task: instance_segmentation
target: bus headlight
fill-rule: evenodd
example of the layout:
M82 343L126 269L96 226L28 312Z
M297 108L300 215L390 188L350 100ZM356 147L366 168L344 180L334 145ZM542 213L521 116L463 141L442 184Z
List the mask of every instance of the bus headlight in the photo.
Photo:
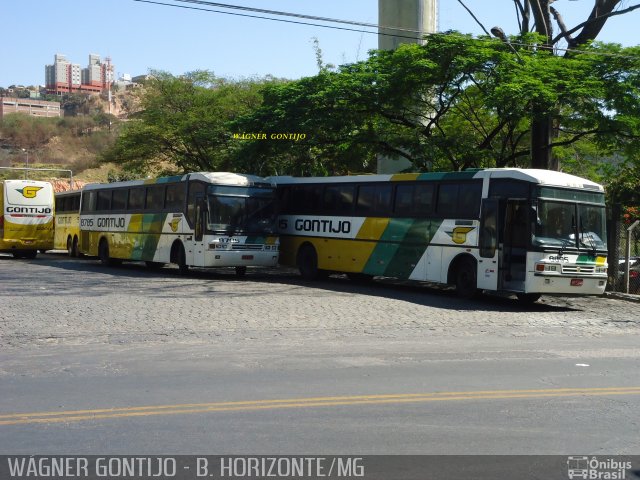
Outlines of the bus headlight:
M595 273L600 274L607 274L608 269L606 268L608 267L598 266L597 266L595 270Z

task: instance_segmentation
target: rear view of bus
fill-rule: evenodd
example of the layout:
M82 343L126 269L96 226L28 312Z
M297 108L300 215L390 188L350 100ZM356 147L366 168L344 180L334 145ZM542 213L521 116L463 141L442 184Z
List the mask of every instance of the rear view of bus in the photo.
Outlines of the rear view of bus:
M47 182L28 180L5 180L0 183L0 252L12 253L15 258L35 258L39 250L53 249L54 229L54 197L52 185Z

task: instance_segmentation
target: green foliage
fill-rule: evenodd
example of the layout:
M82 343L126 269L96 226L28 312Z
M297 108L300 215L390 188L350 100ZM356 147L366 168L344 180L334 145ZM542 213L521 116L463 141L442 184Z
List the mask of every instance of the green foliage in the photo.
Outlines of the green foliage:
M400 156L412 161L415 170L458 170L470 167L529 166L531 113L554 118L553 145L558 158L569 161L569 168L578 170L589 163L588 174L603 178L604 172L596 164L598 158L622 151L636 156L640 123L638 70L640 56L636 49L624 49L617 45L596 44L584 47L585 54L559 58L546 49L538 48L543 40L536 34L523 35L518 43L532 46L519 50L517 55L500 40L450 33L430 36L425 46L403 45L395 51L372 51L368 60L340 67L336 72L323 70L316 76L265 89L263 106L238 120L238 129L249 132L298 132L306 135L305 141L285 142L245 141L241 151L244 157L256 159L264 172L315 174L372 171L376 155Z
M216 77L208 71L195 71L178 78L166 72L153 72L139 98L140 111L121 127L119 138L115 146L103 155L103 160L120 164L133 171L147 171L170 163L181 172L201 170L223 170L232 168L231 160L236 145L228 124L241 115L258 107L262 100L260 86L276 81L272 79L232 81Z
M430 36L425 45L406 44L394 51L372 51L367 60L333 69L323 65L317 41L315 45L319 74L289 82L269 80L229 81L199 70L178 78L164 72L153 72L139 100L140 111L121 127L117 143L102 159L116 162L137 173L170 166L180 172L199 170L234 170L266 175L277 174L320 175L375 171L377 156L404 157L413 163L414 170L459 170L471 167L524 167L530 165L532 111L538 118L553 118L552 152L566 170L601 182L614 177L619 168L618 155L622 155L634 169L640 162L640 49L600 43L582 46L583 53L560 57L540 46L545 40L536 34L525 34L517 39L518 53L499 40L450 32Z

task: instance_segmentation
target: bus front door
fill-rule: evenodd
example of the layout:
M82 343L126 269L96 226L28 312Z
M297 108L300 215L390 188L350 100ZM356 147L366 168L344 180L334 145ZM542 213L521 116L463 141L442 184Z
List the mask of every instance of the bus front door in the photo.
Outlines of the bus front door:
M528 208L526 199L508 199L506 205L504 220L502 259L501 274L502 285L504 289L517 292L523 292L525 288L526 261L528 230Z

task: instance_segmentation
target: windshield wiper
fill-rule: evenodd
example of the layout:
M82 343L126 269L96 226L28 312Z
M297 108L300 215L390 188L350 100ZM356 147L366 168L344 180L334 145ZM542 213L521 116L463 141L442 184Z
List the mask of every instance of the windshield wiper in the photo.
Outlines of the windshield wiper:
M597 252L597 248L595 240L592 235L585 234L583 222L581 217L580 222L580 243L585 246L591 249L594 256L595 256ZM585 242L585 238L589 243Z

